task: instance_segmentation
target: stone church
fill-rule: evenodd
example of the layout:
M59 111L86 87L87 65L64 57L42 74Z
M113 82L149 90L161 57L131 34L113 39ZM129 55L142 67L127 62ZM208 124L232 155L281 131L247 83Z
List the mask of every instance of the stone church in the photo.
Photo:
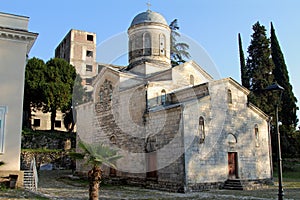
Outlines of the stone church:
M249 102L247 97L249 91L231 78L216 80L195 62L191 60L172 68L170 57L170 37L171 31L164 17L160 13L148 10L135 16L128 30L129 65L121 67L108 64L103 66L93 81L92 101L81 105L77 106L77 129L79 138L87 142L103 143L117 149L123 157L115 162L117 169L105 167L104 173L113 180L117 180L128 184L142 185L149 188L162 189L177 192L187 192L222 187L227 180L240 180L244 184L264 183L272 178L270 137L269 130L269 117ZM83 170L82 166L78 165L76 170Z

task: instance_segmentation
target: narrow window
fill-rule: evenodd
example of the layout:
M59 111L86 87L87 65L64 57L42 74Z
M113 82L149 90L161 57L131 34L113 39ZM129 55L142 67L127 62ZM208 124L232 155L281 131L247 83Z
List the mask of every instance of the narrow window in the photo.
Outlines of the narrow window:
M200 141L198 142L203 143L204 143L205 139L205 131L204 118L201 116L199 119L199 135Z
M86 65L86 72L92 72L93 70L93 66L91 65Z
M33 126L36 127L40 127L40 119L34 119Z
M190 75L190 85L194 85L194 76L192 75Z
M159 93L156 93L156 105L159 105Z
M112 100L113 92L113 88L111 84L110 84L108 89L109 93L109 100L111 101Z
M110 175L109 173L110 177L116 177L117 171L115 168L111 167L110 168Z
M163 89L161 92L161 104L164 105L166 104L166 91Z
M143 52L145 56L150 56L151 54L151 37L149 33L144 33L143 38L143 46L144 44L143 48L144 52Z
M87 50L86 53L86 57L93 57L93 51Z
M131 36L129 42L129 55L130 59L133 59L136 55L136 50L135 39L137 39L133 36Z
M55 127L57 128L61 128L61 121L59 120L55 120Z
M259 129L257 124L255 124L254 129L255 139L256 145L258 148L259 144Z
M160 34L159 37L160 46L159 44L160 48L160 53L159 51L160 55L166 55L165 48L165 35L164 34Z
M4 137L5 125L5 121L7 109L5 106L0 106L0 153L4 153Z
M93 41L94 40L94 36L89 34L87 34L87 40L89 41Z
M227 100L229 104L232 104L232 93L230 89L228 89L227 94Z

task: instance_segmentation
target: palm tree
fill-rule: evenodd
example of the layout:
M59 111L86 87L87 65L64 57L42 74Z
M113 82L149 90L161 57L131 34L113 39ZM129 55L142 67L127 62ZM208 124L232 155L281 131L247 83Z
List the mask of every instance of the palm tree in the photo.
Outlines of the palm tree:
M82 151L81 153L72 153L71 156L76 159L84 159L87 165L91 165L92 169L88 171L89 189L89 200L98 200L99 192L100 185L102 177L102 172L101 165L103 164L113 168L117 168L116 167L112 162L118 159L122 157L121 156L117 154L117 150L112 149L109 147L102 144L89 144L82 141L79 141L78 145Z
M169 26L171 30L171 61L172 67L176 66L185 62L184 58L190 59L190 55L188 51L189 47L189 45L183 42L177 42L177 37L180 37L180 35L177 31L179 30L178 22L177 19L174 19L170 24Z

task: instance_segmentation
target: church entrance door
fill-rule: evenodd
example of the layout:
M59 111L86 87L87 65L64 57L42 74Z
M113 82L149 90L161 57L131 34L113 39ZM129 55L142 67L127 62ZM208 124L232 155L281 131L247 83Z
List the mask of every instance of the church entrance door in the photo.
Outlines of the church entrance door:
M238 170L236 169L238 169L237 165L238 167L237 156L237 152L228 152L228 165L229 175L229 179L234 179L238 178Z

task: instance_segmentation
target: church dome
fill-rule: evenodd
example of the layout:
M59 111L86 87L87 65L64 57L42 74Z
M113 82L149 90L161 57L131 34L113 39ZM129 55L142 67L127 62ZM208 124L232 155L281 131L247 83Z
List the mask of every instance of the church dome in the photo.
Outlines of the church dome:
M134 17L133 22L132 20L131 26L132 26L143 23L148 22L160 23L166 25L168 25L166 20L165 19L162 15L156 12L150 11L152 10L148 10L145 12L143 12Z

